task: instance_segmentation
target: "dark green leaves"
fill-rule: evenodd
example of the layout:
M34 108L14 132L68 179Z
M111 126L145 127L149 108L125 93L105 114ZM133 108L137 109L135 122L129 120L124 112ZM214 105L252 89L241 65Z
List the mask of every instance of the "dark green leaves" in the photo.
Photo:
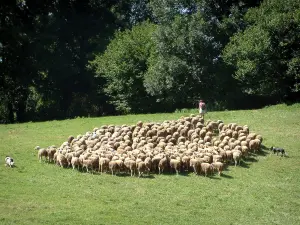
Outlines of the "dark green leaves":
M242 82L244 90L250 93L265 95L275 95L282 99L292 91L298 91L299 81L297 77L298 72L296 65L298 60L300 48L299 42L300 38L300 2L291 0L287 1L280 0L276 1L267 0L262 3L260 7L251 9L247 13L245 17L248 25L245 31L237 33L231 38L230 42L224 50L224 58L226 62L236 67L235 78Z

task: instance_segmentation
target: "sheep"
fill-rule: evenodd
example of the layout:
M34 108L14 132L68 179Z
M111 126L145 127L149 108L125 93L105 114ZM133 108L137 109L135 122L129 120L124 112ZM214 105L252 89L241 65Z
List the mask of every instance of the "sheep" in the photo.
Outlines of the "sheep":
M205 136L204 138L204 142L211 142L211 137L209 136Z
M185 156L182 157L182 166L183 170L187 170L188 172L189 169L190 157L185 155Z
M198 158L191 158L190 161L190 167L192 167L194 171L195 174L197 175L201 173L201 164L203 161L202 159Z
M212 174L213 170L213 166L211 164L207 163L201 163L201 171L203 171L205 176L205 177L210 174Z
M250 139L249 145L249 149L254 151L254 153L259 150L260 144L260 140L258 139L252 139L251 141Z
M241 149L242 153L242 156L245 158L247 158L249 154L248 155L249 148L246 146L241 146L242 150Z
M52 162L54 159L54 154L56 153L56 149L52 147L45 149L47 150L48 160L50 162Z
M255 139L259 139L261 143L263 140L263 139L262 135L256 135Z
M160 155L155 155L152 159L152 169L153 171L157 171L158 170L158 166L160 161L162 158L162 156Z
M38 158L40 161L41 162L42 161L42 157L46 158L44 159L46 160L48 156L48 153L46 149L42 148L41 147L38 151Z
M223 159L221 155L213 155L213 162L221 162Z
M55 154L54 152L53 159L54 164L57 164L57 158L58 152L56 152Z
M71 143L74 138L74 136L69 136L68 139L67 143L68 142L70 145Z
M108 169L109 167L109 162L110 162L109 158L99 156L99 170L101 173L101 174L103 173L103 169Z
M61 167L66 167L68 164L66 157L62 154L58 154L57 157L57 164Z
M242 156L242 152L238 150L234 150L232 154L232 156L235 164L235 168L236 167L238 163L240 166L240 161Z
M114 175L114 171L115 173L118 169L119 171L119 164L115 161L110 161L109 164L109 168L113 176Z
M151 157L147 157L144 162L145 162L146 169L148 170L148 174L149 176L150 172L152 166L152 162Z
M247 138L251 138L249 139L254 140L257 134L255 133L249 133L247 137Z
M146 162L140 161L137 166L138 173L138 177L142 177L140 176L145 172L147 168L145 164L145 163Z
M170 159L170 165L171 169L175 169L177 175L178 175L181 167L181 160L175 159Z
M163 171L167 168L169 160L168 156L166 154L165 157L160 160L158 164L159 172L159 174L163 173Z
M153 172L161 174L167 169L175 170L178 175L181 170L188 171L191 169L197 174L201 173L201 164L207 163L216 169L217 164L233 161L233 155L240 155L236 151L240 152L241 156L247 157L248 151L258 151L262 141L262 136L255 133L249 133L249 126L240 126L235 123L225 124L221 120L215 121L207 120L205 124L203 119L198 116L191 115L177 120L167 121L160 123L144 123L140 121L135 125L131 126L124 125L120 126L109 125L105 125L87 132L83 135L71 136L56 150L55 146L51 146L43 150L38 146L36 148L39 152L38 159L42 162L42 157L63 167L72 165L73 169L80 167L85 159L86 164L82 167L89 171L92 167L92 172L97 169L101 173L106 170L110 170L113 176L116 172L130 172L131 176L135 176L135 171L140 164L141 166L139 177L146 171L149 173ZM207 167L206 175L210 172L211 168ZM235 165L241 162L237 161Z
M128 161L127 159L124 163L125 167L130 170L131 174L131 176L134 176L135 174L136 168L137 170L136 162L134 160L130 159Z
M71 160L71 163L73 170L76 168L76 165L79 171L80 163L81 165L79 158L80 157L75 157L73 156Z
M226 152L225 150L226 156L226 162L231 162L233 158L233 154L232 151L228 150Z
M210 154L206 154L206 156L205 154L203 158L204 162L211 163L213 160L213 156Z
M72 153L68 153L65 155L68 163L68 167L70 167L72 163L71 162L73 155Z
M219 176L221 176L222 172L224 168L224 164L221 162L220 162L216 161L218 162L213 162L212 165L214 169L218 171Z
M89 169L90 167L92 174L94 169L93 164L93 160L91 159L82 159L81 164L82 162L82 169L83 171L85 167L86 169L86 171L89 172Z

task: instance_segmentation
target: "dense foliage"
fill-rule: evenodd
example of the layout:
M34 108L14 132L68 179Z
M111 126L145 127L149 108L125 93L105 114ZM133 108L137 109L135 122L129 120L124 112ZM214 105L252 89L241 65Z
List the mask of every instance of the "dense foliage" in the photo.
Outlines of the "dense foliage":
M118 1L90 0L86 1L76 0L43 0L38 2L31 0L4 1L0 6L0 123L72 118L78 116L95 116L120 113L140 113L172 111L178 108L187 108L196 107L199 98L204 98L211 109L253 108L278 101L299 101L300 66L299 45L300 23L300 0L255 0L228 0L224 1L210 0L127 0Z
M109 44L105 53L98 56L96 58L91 64L93 68L95 68L97 76L103 77L107 80L104 92L111 98L111 103L115 105L117 110L125 113L132 112L136 113L138 112L142 113L151 112L155 99L147 93L143 85L143 81L148 68L148 60L155 50L155 45L152 39L152 34L156 29L156 25L146 22L135 26L130 30L126 30L122 32L117 32L114 38Z
M224 57L227 62L235 66L236 70L234 77L243 84L243 90L247 92L263 95L273 95L279 98L284 97L289 97L292 93L299 92L300 84L300 29L300 1L288 0L280 0L274 1L266 0L257 8L249 9L245 17L245 21L247 22L247 26L245 30L237 33L232 37L229 43L224 50Z

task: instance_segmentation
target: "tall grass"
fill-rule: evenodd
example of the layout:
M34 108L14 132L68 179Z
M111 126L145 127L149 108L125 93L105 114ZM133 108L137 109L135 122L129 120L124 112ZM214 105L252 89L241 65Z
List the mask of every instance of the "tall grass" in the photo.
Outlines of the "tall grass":
M206 115L206 119L222 119L225 123L234 122L242 125L247 124L252 131L263 135L264 139L263 144L267 147L273 145L285 148L289 157L279 157L272 154L266 149L256 156L244 161L240 167L229 166L222 177L215 176L208 178L187 174L177 176L168 174L160 175L154 175L149 178L139 179L135 177L103 175L93 175L60 168L51 164L37 162L37 152L33 149L37 144L44 147L54 144L58 146L70 135L82 134L104 124L134 124L138 121L161 121L173 119L188 115L191 111L169 114L155 114L92 118L80 118L71 120L5 125L0 125L0 157L3 163L0 169L0 224L300 224L300 176L298 175L300 167L300 103L290 106L282 105L272 106L258 110L210 112ZM16 160L16 168L12 169L4 166L4 158L8 154Z

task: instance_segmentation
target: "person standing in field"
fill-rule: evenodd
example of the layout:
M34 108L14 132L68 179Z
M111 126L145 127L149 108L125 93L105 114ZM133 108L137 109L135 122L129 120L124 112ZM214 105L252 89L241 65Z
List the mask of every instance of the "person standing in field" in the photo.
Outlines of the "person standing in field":
M204 115L206 112L206 105L204 101L202 100L200 100L199 103L199 112L200 116L204 119Z

